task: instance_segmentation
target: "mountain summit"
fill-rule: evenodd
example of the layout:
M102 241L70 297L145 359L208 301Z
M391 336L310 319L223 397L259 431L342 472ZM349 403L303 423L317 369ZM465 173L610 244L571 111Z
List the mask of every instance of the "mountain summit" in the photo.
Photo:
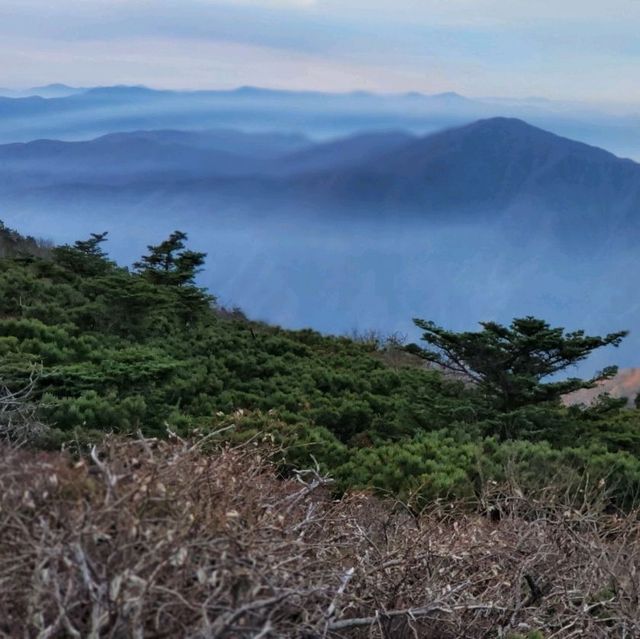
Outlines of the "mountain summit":
M579 215L583 221L604 217L619 222L640 209L640 165L630 160L621 159L604 150L558 136L517 119L491 118L417 139L408 140L401 146L371 154L366 160L345 170L326 171L300 177L301 190L308 190L324 200L355 203L381 202L395 208L409 209L417 213L500 211L507 209L551 211L565 215Z

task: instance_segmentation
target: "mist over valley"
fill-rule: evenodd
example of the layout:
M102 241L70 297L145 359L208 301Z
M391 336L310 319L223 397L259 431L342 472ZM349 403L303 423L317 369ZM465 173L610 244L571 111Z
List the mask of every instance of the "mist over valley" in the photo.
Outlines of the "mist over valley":
M640 165L601 149L554 134L516 118L491 117L465 124L461 122L476 113L479 105L456 95L383 97L370 95L331 96L321 114L351 133L327 138L318 137L319 122L310 123L321 102L319 96L247 89L226 93L178 94L123 87L91 90L60 98L5 99L2 136L31 137L41 132L63 134L66 121L76 137L100 130L104 134L94 139L15 141L0 145L0 205L6 222L32 234L69 242L93 232L109 230L109 252L117 260L130 265L148 245L177 228L187 231L195 248L208 253L207 267L199 279L227 304L240 306L248 315L290 327L310 326L332 334L371 329L415 337L410 318L426 316L455 329L472 328L477 321L533 314L567 327L580 326L591 332L638 325L640 311L628 273L639 269ZM432 110L429 126L441 130L424 134L412 129L413 110L399 107L414 103ZM634 334L615 355L621 366L638 362L640 343ZM299 120L279 121L283 104L288 104ZM153 129L117 133L108 129L153 124ZM609 364L609 352L590 359L591 368ZM185 124L188 111L188 130L159 128L167 124ZM366 113L377 112L375 123Z

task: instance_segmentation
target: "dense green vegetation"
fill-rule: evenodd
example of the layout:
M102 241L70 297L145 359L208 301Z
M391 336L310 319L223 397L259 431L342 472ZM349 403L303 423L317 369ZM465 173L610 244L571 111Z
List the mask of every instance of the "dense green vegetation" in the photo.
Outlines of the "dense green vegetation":
M605 399L591 409L562 408L555 392L531 402L500 403L484 384L468 385L423 366L416 347L404 349L395 344L379 346L342 337L324 336L311 330L291 331L247 320L242 314L218 308L213 297L193 284L206 256L187 250L184 235L176 232L166 242L154 247L130 270L112 263L104 251L105 234L52 250L14 251L0 259L0 382L17 390L36 372L41 400L41 419L52 426L46 446L94 437L106 431L164 436L168 429L181 435L196 430L206 433L232 426L223 436L233 438L270 437L283 444L290 464L308 464L313 457L337 479L337 486L374 486L417 502L426 498L470 495L489 479L501 480L513 476L523 483L542 484L557 476L567 483L606 481L618 503L629 503L640 489L640 411L623 408L620 401ZM551 332L556 347L562 335L538 322L538 329ZM604 337L602 343L614 343L622 334ZM525 383L529 393L542 375ZM590 349L572 352L585 357Z

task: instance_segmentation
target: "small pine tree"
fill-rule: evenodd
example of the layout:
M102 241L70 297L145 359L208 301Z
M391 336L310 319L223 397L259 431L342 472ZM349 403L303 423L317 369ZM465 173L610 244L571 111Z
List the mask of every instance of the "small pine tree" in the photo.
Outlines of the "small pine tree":
M108 232L101 233L92 233L89 239L76 241L73 245L65 245L55 248L53 252L54 259L57 263L79 275L88 276L99 275L108 271L114 264L109 261L106 253L101 246L107 239Z
M77 241L74 244L74 248L78 251L86 255L102 258L106 258L106 254L102 249L101 244L105 242L107 238L108 232L101 233L90 233L90 239Z
M186 233L179 231L174 231L167 239L157 245L148 245L149 254L142 257L134 266L138 273L149 279L152 283L173 286L194 286L195 277L200 271L205 260L206 254L185 249Z

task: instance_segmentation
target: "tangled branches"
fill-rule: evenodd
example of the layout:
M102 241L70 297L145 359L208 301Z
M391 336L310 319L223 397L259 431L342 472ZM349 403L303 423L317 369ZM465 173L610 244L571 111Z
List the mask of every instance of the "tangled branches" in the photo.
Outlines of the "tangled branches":
M520 497L503 498L499 521L452 507L435 507L417 517L399 505L360 493L333 500L320 473L311 471L280 479L266 452L255 446L223 447L206 454L194 442L108 439L85 460L4 447L0 468L0 636L56 638L178 637L231 639L373 637L445 639L524 636L537 629L545 639L640 636L640 562L639 527L635 515L607 515L579 505L548 501L543 504Z
M17 390L12 390L5 385L0 383L0 439L19 445L32 442L44 434L46 427L38 418L39 405L35 400L35 393L40 371L33 370L26 384Z

